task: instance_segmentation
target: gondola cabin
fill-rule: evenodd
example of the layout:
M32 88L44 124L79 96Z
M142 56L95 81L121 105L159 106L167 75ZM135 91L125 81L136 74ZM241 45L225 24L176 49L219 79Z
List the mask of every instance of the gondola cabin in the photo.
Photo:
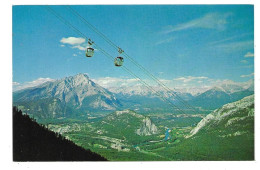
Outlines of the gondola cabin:
M123 57L119 57L121 56L117 57L114 59L114 62L115 66L120 67L118 66L122 66L124 61Z
M90 47L89 46L86 50L86 57L92 57L94 54L94 49Z

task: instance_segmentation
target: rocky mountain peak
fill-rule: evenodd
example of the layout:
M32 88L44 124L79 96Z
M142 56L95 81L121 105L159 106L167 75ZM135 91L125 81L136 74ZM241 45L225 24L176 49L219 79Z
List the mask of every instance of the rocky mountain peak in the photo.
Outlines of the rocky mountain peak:
M235 82L231 80L228 80L224 81L218 84L211 89L219 89L217 90L222 91L228 94L234 93L240 91L246 90L253 86L254 86L254 81L252 80L250 80L246 82Z
M79 74L72 76L66 77L60 80L61 83L65 83L72 86L77 86L90 85L92 86L97 85L92 81L91 81L87 74L83 73L79 73Z
M73 110L73 112L79 111L80 112L93 109L96 110L115 110L120 104L119 102L113 94L92 81L86 74L77 74L77 75L66 77L62 79L51 82L48 82L32 88L25 89L21 91L14 92L14 103L25 102L32 102L28 106L28 109L33 110L38 107L43 109L37 109L39 110L48 110L48 112L46 111L46 115L50 115L48 114L53 112L49 111L51 106L53 106L52 110L56 108L56 101L60 104L59 114L56 110L54 115L62 115L63 110ZM29 106L43 100L48 100L48 102L33 108ZM69 107L67 109L63 106Z
M86 73L80 73L74 76L72 76L74 79L79 80L89 81L90 79Z

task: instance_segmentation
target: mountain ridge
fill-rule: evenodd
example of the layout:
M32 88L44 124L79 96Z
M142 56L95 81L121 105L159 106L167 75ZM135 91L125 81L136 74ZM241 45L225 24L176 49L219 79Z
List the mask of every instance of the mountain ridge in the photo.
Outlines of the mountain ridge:
M151 111L166 112L175 112L171 107L156 94L145 87L141 86L131 87L115 87L106 89L94 82L84 73L80 73L76 75L63 78L58 80L46 82L40 85L13 92L13 103L25 112L29 114L33 114L37 118L60 118L86 116L86 112L107 112L119 109L124 109L128 108L146 113ZM187 102L192 106L204 113L208 113L212 110L222 106L224 104L239 100L246 96L250 95L254 93L254 80L249 80L251 81L241 83L230 81L225 81L209 89L205 89L194 95L186 91L168 91L161 87L155 87L158 92L165 98L169 99L174 104L185 112L189 112L189 109L183 104L183 100ZM178 95L182 100L181 101L175 96Z
M225 124L225 127L227 127L231 125L233 121L233 123L237 121L246 119L251 117L254 116L254 95L250 95L252 96L248 96L238 101L231 103L226 104L220 108L215 110L200 121L196 127L189 133L191 133L189 137L190 137L198 133L201 129L205 128L209 128L212 126L214 129L218 123L219 124L220 121L224 121L224 119L228 119ZM235 117L231 119L229 119L227 118L230 117Z
M66 77L62 79L51 82L47 82L35 87L30 88L17 91L13 93L13 98L14 104L24 106L23 111L34 114L36 113L38 117L39 116L38 112L44 111L47 116L47 112L54 113L48 117L64 116L64 115L68 116L67 112L71 110L75 110L80 113L84 112L87 110L114 110L121 105L120 103L112 93L90 80L86 74L76 74L78 75ZM34 104L38 102L37 106Z
M156 126L151 120L151 119L143 115L136 113L136 112L129 109L127 109L120 111L116 111L110 114L102 119L101 124L104 124L104 122L108 123L108 122L119 122L116 124L125 124L126 126L126 128L131 126L135 129L134 132L136 134L140 136L147 136L155 134L158 132L158 128ZM137 122L129 121L131 120L135 120ZM135 125L132 124L134 123ZM119 121L120 119L120 123ZM116 123L113 123L114 124Z

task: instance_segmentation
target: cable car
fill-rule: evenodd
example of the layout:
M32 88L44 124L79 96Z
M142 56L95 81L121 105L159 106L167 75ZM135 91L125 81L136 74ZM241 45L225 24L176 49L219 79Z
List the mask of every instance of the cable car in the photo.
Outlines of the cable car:
M90 38L88 41L89 47L87 47L86 52L86 57L92 57L94 54L94 48L93 48L90 46L94 43Z
M92 47L88 47L86 50L86 57L92 57L94 54L94 49Z
M120 67L118 66L122 66L124 61L123 57L119 57L121 56L117 57L114 59L114 62L115 66Z
M115 58L114 61L115 66L119 67L123 65L124 60L123 57L119 56ZM124 52L121 48L118 47L118 49L119 55Z

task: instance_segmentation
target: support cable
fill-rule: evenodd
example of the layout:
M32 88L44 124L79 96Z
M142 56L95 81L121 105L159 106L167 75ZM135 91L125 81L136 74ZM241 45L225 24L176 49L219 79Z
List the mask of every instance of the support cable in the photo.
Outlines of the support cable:
M194 113L196 114L198 111L186 101L181 98L177 93L169 88L162 82L141 65L138 63L130 56L126 53L124 51L123 55L127 58L140 69L144 71L146 74L147 75L151 78L156 82L168 92L169 92L172 97L176 97L178 101L180 101L184 106L185 107L189 109ZM72 13L82 21L90 28L104 39L105 41L116 49L120 48L108 38L101 32L90 23L75 10L69 6L66 6ZM174 89L175 91L175 88Z
M169 104L175 108L177 108L181 113L185 114L185 112L180 108L174 104L168 99L163 96L158 92L155 90L149 85L139 77L126 67L124 66L122 66L122 68L133 76L149 89L153 91L154 93L164 101L168 102ZM57 13L50 7L48 6L46 6L48 10L58 18L58 19L71 28L80 35L85 38L88 39L88 37L83 33L75 27L70 23L67 21ZM111 58L112 60L114 59L113 56L110 55L104 50L95 43L93 45L99 50L106 56Z

